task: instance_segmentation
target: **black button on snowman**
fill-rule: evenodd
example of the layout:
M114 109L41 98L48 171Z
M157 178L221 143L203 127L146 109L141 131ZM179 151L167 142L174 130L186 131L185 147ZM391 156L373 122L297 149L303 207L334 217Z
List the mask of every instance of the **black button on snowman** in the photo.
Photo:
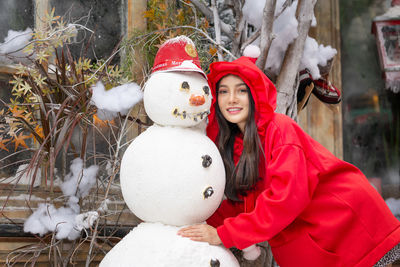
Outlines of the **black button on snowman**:
M205 120L209 112L212 98L204 72L201 70L196 49L192 40L185 36L179 36L165 42L160 48L156 56L152 74L144 87L144 104L147 115L154 121L153 125L135 139L127 149L121 162L121 188L125 202L131 211L145 222L136 227L115 246L105 257L101 263L101 267L131 266L158 267L163 266L206 267L210 266L233 267L240 266L233 254L222 246L213 246L203 242L195 242L177 235L177 231L184 226L201 223L213 214L222 200L225 184L225 174L223 162L215 145L205 134Z

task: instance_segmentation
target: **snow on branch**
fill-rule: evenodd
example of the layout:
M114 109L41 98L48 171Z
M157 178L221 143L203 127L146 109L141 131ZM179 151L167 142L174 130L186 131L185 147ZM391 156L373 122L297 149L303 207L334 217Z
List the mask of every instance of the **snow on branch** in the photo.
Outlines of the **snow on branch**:
M299 21L298 30L298 36L294 42L289 47L284 59L279 77L278 78L276 84L278 92L278 100L277 98L278 106L276 112L286 114L287 109L290 105L295 91L293 90L298 71L299 71L300 63L303 53L307 36L308 36L309 29L313 20L313 10L316 0L302 0L297 8Z
M259 67L265 66L267 72L276 75L280 75L282 63L289 46L302 34L308 36L308 29L299 34L298 29L299 22L297 21L296 12L299 1L280 0L276 0L275 12L273 16L276 20L272 21L271 8L274 1L247 0L243 8L243 14L247 21L258 29L245 43L244 47L251 43L259 45L262 52L258 61ZM308 68L315 79L320 77L318 65L323 66L336 54L336 50L329 46L320 45L312 38L306 37L306 43L303 51L296 51L302 55L299 68L300 69ZM313 9L309 8L307 16L311 16L311 26L316 26L316 19L313 13ZM261 62L264 52L267 57L265 65ZM268 37L273 39L268 50ZM267 27L272 27L272 33Z

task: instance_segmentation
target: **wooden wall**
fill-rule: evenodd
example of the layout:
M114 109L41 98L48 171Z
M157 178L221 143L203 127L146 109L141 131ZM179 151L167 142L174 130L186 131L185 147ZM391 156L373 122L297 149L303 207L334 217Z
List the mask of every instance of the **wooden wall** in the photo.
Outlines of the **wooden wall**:
M302 128L316 140L338 157L343 159L343 143L342 120L342 104L331 105L325 104L320 101L313 95L311 95L309 102L305 109L299 114L298 121ZM325 0L317 2L315 9L315 14L317 21L317 26L310 29L310 36L316 39L319 44L329 45L336 49L338 53L335 57L332 69L329 76L331 81L340 91L342 90L341 81L340 27L339 8L339 0Z

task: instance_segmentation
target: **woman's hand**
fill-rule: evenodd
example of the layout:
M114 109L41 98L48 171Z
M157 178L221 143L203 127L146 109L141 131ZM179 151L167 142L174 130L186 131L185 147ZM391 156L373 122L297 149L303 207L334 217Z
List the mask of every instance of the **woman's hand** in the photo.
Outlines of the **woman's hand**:
M177 234L183 237L186 237L194 241L207 242L212 245L219 245L222 243L218 235L216 228L213 227L207 224L197 224L180 229Z

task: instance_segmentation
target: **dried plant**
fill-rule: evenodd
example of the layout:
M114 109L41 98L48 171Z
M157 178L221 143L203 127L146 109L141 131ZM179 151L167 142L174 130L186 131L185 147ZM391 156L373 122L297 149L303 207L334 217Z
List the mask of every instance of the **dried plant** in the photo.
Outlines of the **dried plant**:
M38 244L11 251L7 259L7 265L12 266L22 259L34 265L42 254L48 254L49 261L55 266L66 266L73 263L79 247L86 242L90 242L90 251L86 261L88 266L97 252L101 250L96 240L107 242L109 235L104 235L99 238L96 233L105 227L107 218L114 214L117 218L116 226L123 209L115 207L111 212L101 207L113 198L109 193L118 174L121 154L129 143L126 139L126 134L133 125L141 121L135 119L133 114L126 116L119 115L111 120L101 120L96 116L97 108L91 102L92 92L91 87L100 80L107 89L129 82L129 77L117 66L110 65L111 60L120 50L119 44L110 54L110 58L94 61L85 57L74 58L69 48L79 30L92 31L83 25L63 22L62 18L54 15L54 8L45 18L47 28L33 32L31 41L23 48L30 64L18 64L16 73L10 81L13 96L9 103L3 102L5 109L0 110L0 149L10 152L8 157L20 153L23 148L32 154L27 168L20 174L9 192L10 197L24 173L28 173L32 178L29 189L31 194L35 193L35 179L42 177L42 185L40 190L49 190L51 196L49 203L59 199L67 205L68 198L54 193L56 178L56 166L59 171L57 177L62 181L66 175L69 162L78 156L85 164L95 164L101 168L94 193L79 200L79 204L85 209L97 214L89 229L84 229L86 234L73 242L66 255L63 251L64 241L55 239L55 231L38 238ZM1 215L8 204L8 197L0 209ZM10 164L1 168L11 168ZM14 162L16 166L22 162ZM79 142L74 141L78 136ZM102 144L101 150L98 145Z

